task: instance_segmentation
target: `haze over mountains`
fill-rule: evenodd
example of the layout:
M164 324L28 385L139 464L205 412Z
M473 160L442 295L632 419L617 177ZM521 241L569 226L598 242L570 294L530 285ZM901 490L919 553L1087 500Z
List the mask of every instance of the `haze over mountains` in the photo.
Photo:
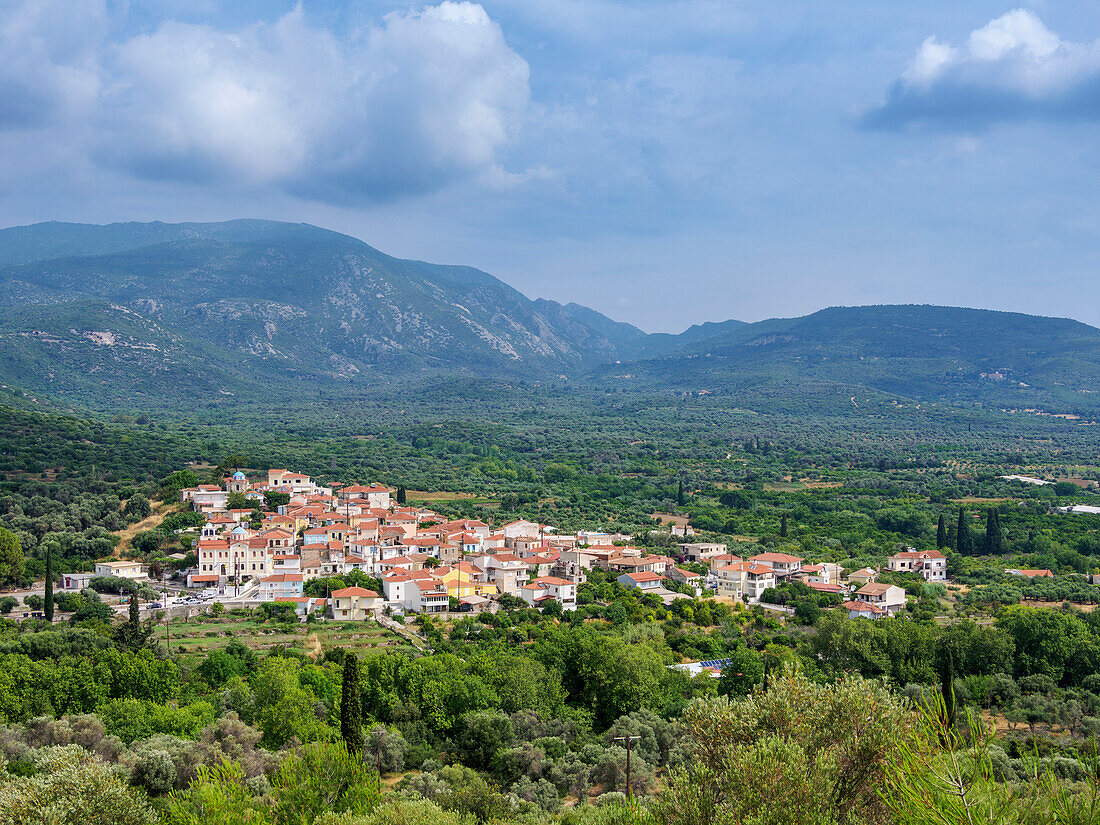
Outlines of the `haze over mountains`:
M308 225L244 220L206 224L123 223L104 226L50 223L0 230L0 297L10 309L0 320L0 383L64 397L126 400L248 395L280 399L306 386L343 394L374 384L440 374L490 378L588 381L629 389L729 393L770 384L792 393L802 386L867 389L921 399L985 400L994 403L1055 403L1088 410L1100 403L1100 330L1074 321L988 311L924 306L833 308L801 318L699 324L678 335L649 334L578 304L529 299L493 276L469 267L437 265L392 258L354 238Z

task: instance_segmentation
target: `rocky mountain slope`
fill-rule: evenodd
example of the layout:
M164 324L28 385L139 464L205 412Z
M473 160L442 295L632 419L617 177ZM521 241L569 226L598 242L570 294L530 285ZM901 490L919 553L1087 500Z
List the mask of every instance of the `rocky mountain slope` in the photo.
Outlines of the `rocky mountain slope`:
M348 396L377 385L407 388L420 378L436 376L586 382L625 390L690 392L800 398L812 391L846 399L861 389L916 399L1100 410L1100 330L1074 321L991 311L928 306L838 307L800 318L699 324L678 335L649 334L578 304L531 299L485 272L393 258L356 239L309 225L241 220L206 224L125 223L102 226L50 223L0 230L0 298L10 310L0 314L0 383L100 407L152 400L180 407L196 397L270 399Z
M311 226L259 221L234 221L220 224L118 224L100 227L65 224L43 224L0 231L0 299L23 309L23 331L37 319L46 327L66 303L97 301L100 314L118 306L177 335L181 347L198 342L244 359L259 359L273 369L346 380L369 372L391 375L430 370L486 375L545 376L575 372L630 353L647 336L632 326L617 323L587 308L528 298L492 276L472 268L436 265L392 258L355 239Z

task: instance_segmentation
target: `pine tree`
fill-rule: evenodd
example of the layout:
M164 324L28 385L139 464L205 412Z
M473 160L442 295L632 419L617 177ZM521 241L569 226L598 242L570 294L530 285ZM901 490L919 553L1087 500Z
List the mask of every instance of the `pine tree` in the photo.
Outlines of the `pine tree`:
M358 665L356 657L350 653L344 658L340 714L341 736L349 753L363 754L362 714Z
M788 536L788 517L786 513L781 514L780 537L784 538Z
M52 545L47 545L45 565L45 582L44 605L44 614L47 621L52 622L54 613L53 575L52 554Z
M973 541L969 526L967 514L963 508L960 508L956 533L957 551L963 555L968 555L972 554L973 548Z
M937 538L936 540L937 548L941 550L948 547L948 540L945 516L941 513L939 517L937 529Z

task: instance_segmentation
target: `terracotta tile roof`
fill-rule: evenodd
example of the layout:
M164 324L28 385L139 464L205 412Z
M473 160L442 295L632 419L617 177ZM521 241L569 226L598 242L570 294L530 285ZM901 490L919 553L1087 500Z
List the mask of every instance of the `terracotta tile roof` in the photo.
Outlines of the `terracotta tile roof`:
M334 598L339 598L356 596L360 596L370 598L378 598L379 594L371 590L359 587L350 587L335 591L330 594Z

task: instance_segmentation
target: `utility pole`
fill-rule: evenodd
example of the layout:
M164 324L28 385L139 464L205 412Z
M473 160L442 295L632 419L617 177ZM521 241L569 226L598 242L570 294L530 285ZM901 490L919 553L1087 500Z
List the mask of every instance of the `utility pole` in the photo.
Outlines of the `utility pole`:
M640 735L629 736L614 737L613 741L624 741L627 754L626 769L626 794L628 801L632 801L631 774L631 743L636 740L641 739Z

